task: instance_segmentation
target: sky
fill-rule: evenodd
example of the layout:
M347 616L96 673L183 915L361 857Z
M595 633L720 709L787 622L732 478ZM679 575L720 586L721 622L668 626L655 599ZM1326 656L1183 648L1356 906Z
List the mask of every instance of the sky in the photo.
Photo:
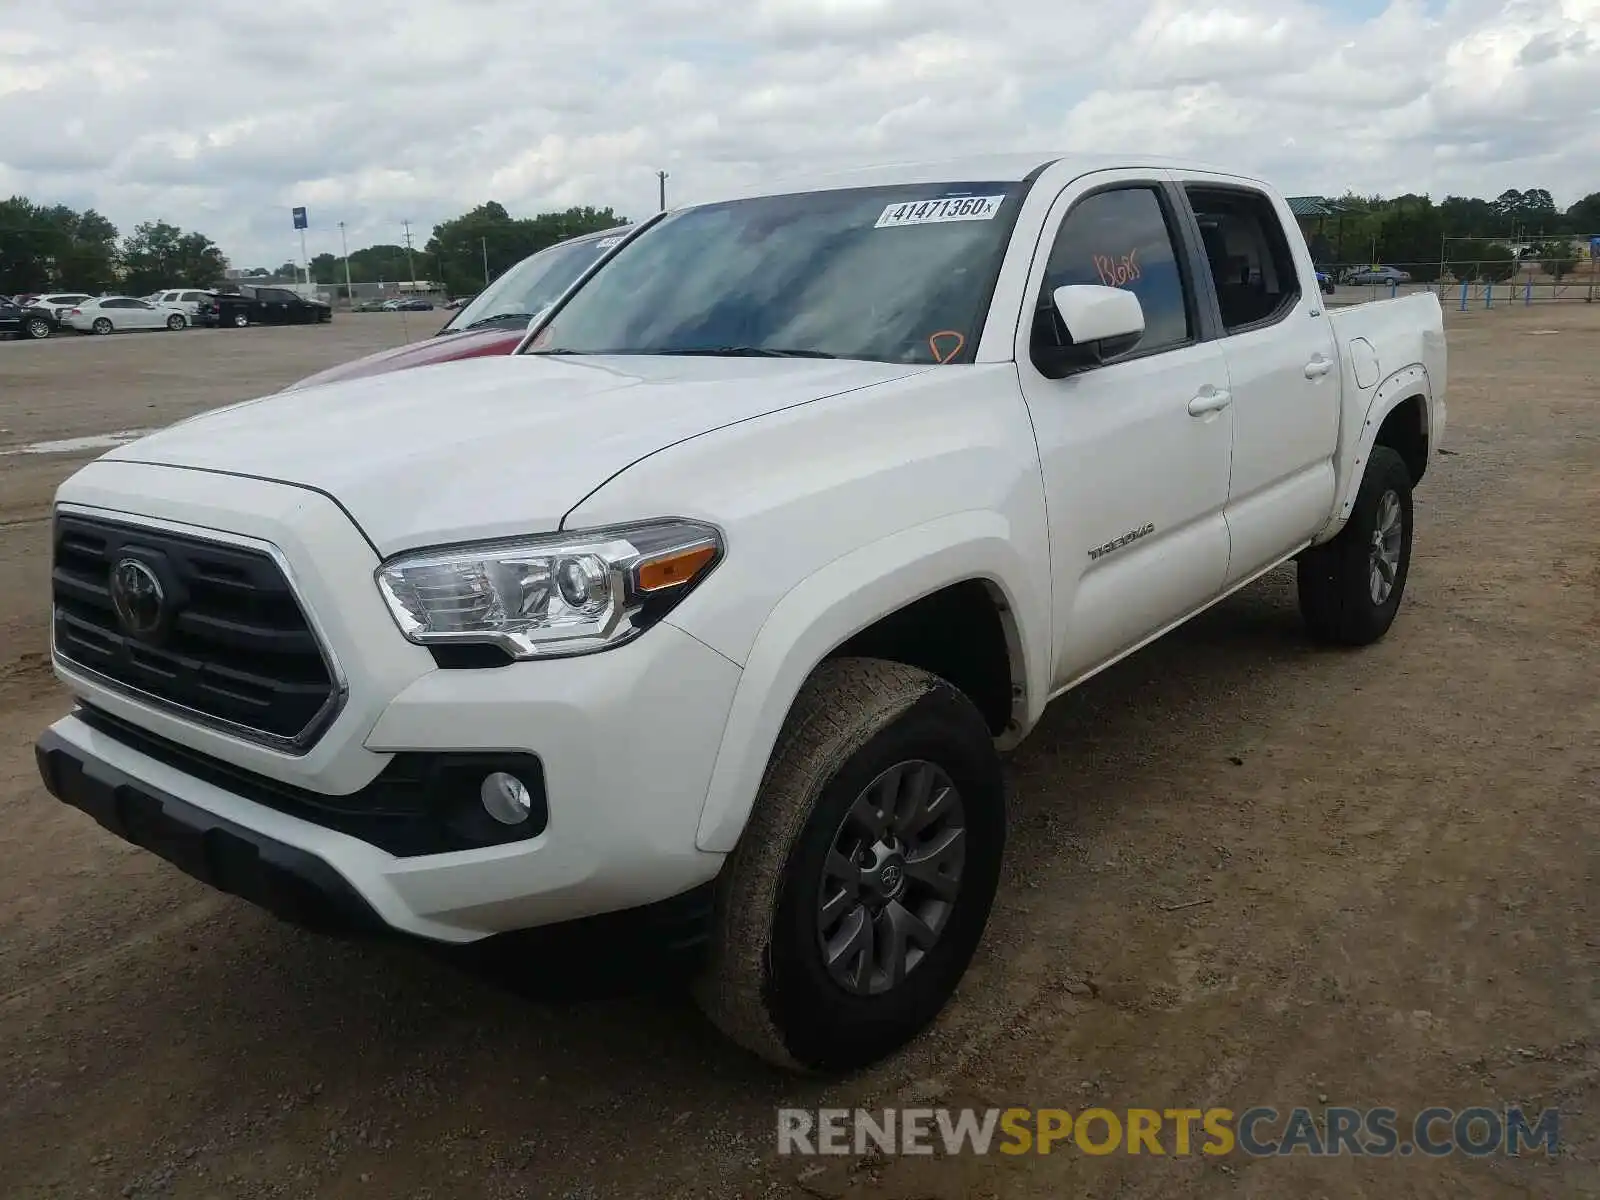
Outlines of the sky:
M301 256L289 209L309 208L308 253L340 252L340 220L351 247L400 242L405 219L421 246L434 224L493 198L517 215L589 203L638 219L656 208L658 170L668 171L668 203L708 200L751 181L862 165L1001 150L1170 154L1260 174L1290 194L1431 192L1494 196L1508 188L1546 187L1561 207L1600 187L1600 0L747 0L739 7L698 0L273 0L271 4L181 3L153 8L124 0L4 1L0 51L0 194L99 209L124 231L155 218L209 234L237 266L272 266Z

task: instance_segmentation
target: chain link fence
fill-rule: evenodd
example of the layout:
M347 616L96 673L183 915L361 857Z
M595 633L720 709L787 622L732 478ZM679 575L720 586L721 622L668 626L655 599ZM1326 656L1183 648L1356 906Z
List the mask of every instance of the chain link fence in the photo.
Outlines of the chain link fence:
M1437 292L1442 306L1462 310L1567 302L1595 303L1600 296L1600 261L1581 261L1557 275L1546 272L1544 263L1531 261L1522 263L1492 260L1481 262L1459 262L1441 263L1319 264L1318 269L1325 281L1323 287L1330 305L1358 303L1421 291Z

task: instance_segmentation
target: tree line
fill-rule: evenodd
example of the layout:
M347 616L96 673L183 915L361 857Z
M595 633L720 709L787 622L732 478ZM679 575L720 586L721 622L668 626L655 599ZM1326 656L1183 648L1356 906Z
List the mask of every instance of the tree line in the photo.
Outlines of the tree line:
M76 289L95 293L115 288L138 295L175 283L220 280L228 266L226 257L208 236L197 232L187 232L164 221L145 221L124 237L110 220L91 208L80 212L63 205L39 205L22 196L0 200L0 294Z
M1493 200L1451 195L1436 204L1428 195L1364 196L1352 192L1327 200L1329 215L1302 221L1318 264L1383 262L1403 264L1419 282L1439 278L1440 264L1455 277L1506 279L1516 270L1515 248L1531 246L1547 273L1560 277L1578 261L1572 239L1600 234L1600 191L1559 211L1547 189L1507 190ZM0 294L73 289L96 292L114 289L137 295L172 285L212 286L222 281L229 261L209 237L158 220L139 223L126 237L96 210L41 205L18 195L0 202ZM493 200L437 225L423 245L377 244L351 252L348 277L355 283L396 282L414 277L441 282L451 295L470 295L527 256L567 238L624 224L628 220L611 209L580 206L518 218ZM312 279L327 288L343 290L346 265L341 257L323 252L310 260ZM296 276L298 265L288 261L275 270L253 267L245 276Z
M1424 193L1391 197L1350 194L1325 200L1329 215L1303 221L1314 258L1320 265L1381 263L1402 265L1420 282L1436 281L1442 269L1456 279L1504 280L1516 272L1519 255L1539 261L1545 273L1559 278L1573 270L1583 252L1576 241L1600 234L1600 192L1590 193L1563 211L1558 209L1547 189L1534 188L1523 191L1509 189L1493 200L1451 195L1436 203Z

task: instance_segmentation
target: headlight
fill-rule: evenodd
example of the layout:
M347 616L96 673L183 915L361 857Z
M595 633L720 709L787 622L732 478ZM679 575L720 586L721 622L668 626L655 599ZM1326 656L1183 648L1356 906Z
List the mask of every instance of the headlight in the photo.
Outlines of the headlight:
M446 548L399 556L378 568L376 581L399 627L409 640L424 645L455 643L493 644L519 659L572 655L607 649L632 639L661 617L709 573L723 553L720 533L710 526L679 520L666 520L633 526Z

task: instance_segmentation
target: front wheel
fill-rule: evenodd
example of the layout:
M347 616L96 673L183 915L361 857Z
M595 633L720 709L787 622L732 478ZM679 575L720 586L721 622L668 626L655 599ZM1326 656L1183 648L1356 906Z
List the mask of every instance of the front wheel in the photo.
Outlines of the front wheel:
M92 332L97 335L110 335L113 331L113 323L108 319L103 317L94 320L92 324Z
M709 966L695 989L703 1011L726 1035L765 1059L794 1071L839 1071L864 1066L893 1052L927 1026L944 1007L964 973L982 935L997 888L1005 836L1003 777L990 732L970 700L947 682L916 668L879 660L843 658L822 663L799 694L781 733L746 828L719 879L716 923Z
M1412 489L1410 473L1399 453L1387 446L1373 448L1347 524L1333 540L1302 553L1297 566L1299 603L1308 631L1315 640L1346 645L1366 645L1383 638L1395 619L1407 582L1412 544Z
M232 319L232 324L237 328L245 328L248 324L248 316L244 313L236 313Z
M166 327L172 331L179 331L185 328L187 323L185 317L179 314L174 314L166 320Z

